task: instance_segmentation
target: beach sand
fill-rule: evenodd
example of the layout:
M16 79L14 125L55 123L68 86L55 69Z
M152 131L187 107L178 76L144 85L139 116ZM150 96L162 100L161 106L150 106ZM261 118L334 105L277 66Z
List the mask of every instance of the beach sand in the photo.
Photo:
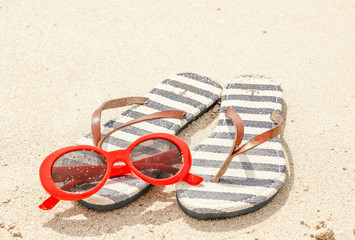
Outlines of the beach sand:
M355 239L355 220L354 112L355 82L354 77L355 23L354 18L355 6L353 1L185 1L0 1L0 101L1 105L0 134L0 239L264 239ZM223 220L196 220L183 213L176 202L174 186L154 186L138 200L123 208L107 212L96 212L85 208L74 202L62 201L52 211L42 211L37 207L48 195L41 186L38 173L41 162L52 151L72 144L89 131L91 114L105 100L129 96L143 96L158 83L170 76L182 72L192 72L209 77L223 85L233 82L241 75L261 75L280 83L283 89L285 126L282 138L287 159L287 179L279 194L266 206L250 214ZM209 135L217 125L217 106L179 134L192 148ZM105 120L117 115L123 110L113 110L106 113Z

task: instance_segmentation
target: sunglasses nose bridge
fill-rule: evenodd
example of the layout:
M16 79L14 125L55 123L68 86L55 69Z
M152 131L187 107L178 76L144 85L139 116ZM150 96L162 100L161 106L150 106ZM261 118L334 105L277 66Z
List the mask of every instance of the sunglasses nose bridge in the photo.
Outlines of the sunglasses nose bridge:
M118 162L120 161L125 162L125 159L127 159L127 154L125 150L118 150L110 152L109 157L109 158L113 160L113 163Z

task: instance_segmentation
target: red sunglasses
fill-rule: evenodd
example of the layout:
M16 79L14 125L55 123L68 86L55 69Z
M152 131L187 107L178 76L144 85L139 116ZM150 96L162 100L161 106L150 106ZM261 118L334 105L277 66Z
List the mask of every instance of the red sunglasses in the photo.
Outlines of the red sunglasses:
M189 173L191 166L191 154L188 145L181 139L174 135L163 133L155 133L144 136L138 139L131 144L125 150L106 151L100 148L107 137L115 131L124 127L147 119L147 117L140 119L136 119L123 125L108 133L100 140L94 137L94 144L99 147L84 145L73 146L60 149L49 155L43 162L40 168L40 179L44 188L51 196L42 203L39 207L44 210L50 210L61 200L80 200L88 197L99 191L104 185L108 178L131 173L143 180L154 185L167 185L176 183L180 181L184 181L192 185L196 185L202 182L203 178L193 174ZM165 117L182 118L183 114L177 111L166 111L151 115L149 120ZM120 162L122 164L114 164Z

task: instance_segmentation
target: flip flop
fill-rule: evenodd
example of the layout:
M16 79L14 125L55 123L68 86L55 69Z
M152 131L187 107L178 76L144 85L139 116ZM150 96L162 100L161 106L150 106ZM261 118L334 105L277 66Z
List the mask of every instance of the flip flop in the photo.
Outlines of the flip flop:
M101 110L110 108L111 102L123 106L134 103L139 104L122 113L117 120L111 120L104 124L102 129L101 136L124 124L134 120L157 112L174 110L183 111L186 113L183 119L172 119L170 118L150 120L148 116L148 121L138 123L125 127L113 132L103 143L102 148L109 151L125 148L138 138L148 134L157 132L164 133L177 134L193 121L212 108L219 98L222 90L220 85L206 77L191 73L181 73L175 75L159 84L147 94L145 95L146 99L142 98L129 98L125 101L120 98L119 103L112 101L107 102L93 114L100 120ZM113 178L110 178L102 189L93 195L77 202L91 209L100 211L111 210L122 207L132 202L140 197L151 185L131 175L125 175ZM75 143L82 145L93 145L93 139L92 134L88 134ZM94 131L94 124L93 127L95 145L100 137L100 124L95 123L99 130ZM141 103L142 99L146 100Z
M272 200L284 183L286 170L285 159L279 134L282 129L283 120L281 116L282 100L282 90L279 86L266 79L250 77L239 78L237 83L228 84L223 90L219 121L216 129L211 135L192 150L192 165L191 172L204 178L203 182L195 187L182 183L176 184L176 192L178 204L185 213L193 217L201 219L214 219L231 217L248 213L256 210L262 207Z

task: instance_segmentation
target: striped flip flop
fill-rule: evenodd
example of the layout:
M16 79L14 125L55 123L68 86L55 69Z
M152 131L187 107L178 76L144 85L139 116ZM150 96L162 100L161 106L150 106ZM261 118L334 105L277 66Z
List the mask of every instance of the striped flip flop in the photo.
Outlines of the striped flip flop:
M226 218L244 214L254 211L262 207L272 200L284 183L286 170L285 159L279 134L281 132L283 120L281 116L282 100L282 90L279 86L264 78L247 76L239 78L236 83L228 84L223 90L219 121L215 130L211 135L192 150L192 165L191 172L203 177L204 181L196 187L182 183L176 185L176 192L179 205L185 213L193 217L204 219Z
M180 73L165 80L159 84L147 94L143 96L149 99L141 105L137 105L124 112L115 120L111 120L103 125L102 135L106 134L119 126L132 120L161 111L178 110L186 112L182 120L178 119L159 119L142 122L129 126L123 128L110 135L103 144L102 148L109 151L126 148L134 141L140 137L154 132L177 134L190 123L214 106L221 94L222 88L219 84L206 77L191 73ZM124 206L140 197L151 185L131 175L125 175L109 179L103 188L93 195L77 202L91 209L100 211L116 209ZM88 134L75 143L82 145L93 145L92 134Z

